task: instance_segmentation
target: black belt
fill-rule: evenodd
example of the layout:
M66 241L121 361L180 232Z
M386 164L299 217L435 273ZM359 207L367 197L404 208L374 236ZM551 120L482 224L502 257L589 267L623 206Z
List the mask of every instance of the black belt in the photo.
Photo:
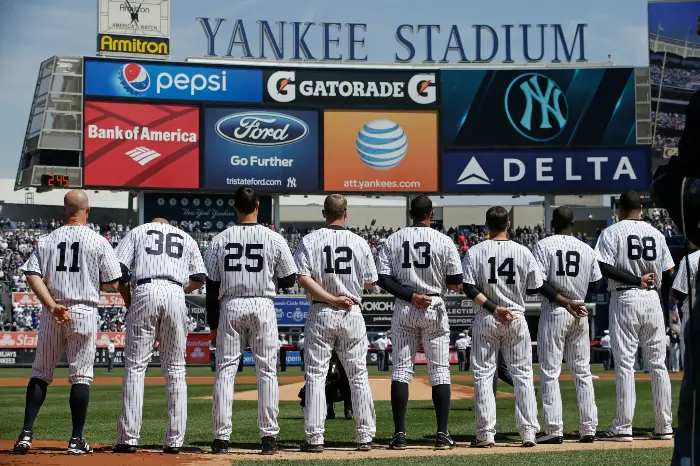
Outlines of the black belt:
M642 288L638 286L631 286L629 287L620 287L615 289L616 292L638 289L643 290L653 291L657 290L657 286L646 287L648 288Z
M334 306L330 304L322 301L318 301L314 300L313 299L312 304L321 304L323 305ZM359 303L351 298L350 298L353 302L354 305L360 305L360 303Z
M155 280L163 280L168 281L181 287L182 287L182 284L168 277L152 277L154 278L149 278L141 279L136 282L137 286L138 286L151 283Z
M426 294L426 296L433 297L440 297L441 295L437 293L433 293L435 294Z

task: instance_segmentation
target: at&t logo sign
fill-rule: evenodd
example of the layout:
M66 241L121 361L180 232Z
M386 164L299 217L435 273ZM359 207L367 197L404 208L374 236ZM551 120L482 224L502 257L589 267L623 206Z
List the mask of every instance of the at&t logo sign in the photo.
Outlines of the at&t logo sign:
M527 73L519 76L512 81L506 91L504 104L506 113L513 128L524 137L530 140L538 142L547 142L559 136L566 126L569 114L567 99L558 84L548 77L537 73Z

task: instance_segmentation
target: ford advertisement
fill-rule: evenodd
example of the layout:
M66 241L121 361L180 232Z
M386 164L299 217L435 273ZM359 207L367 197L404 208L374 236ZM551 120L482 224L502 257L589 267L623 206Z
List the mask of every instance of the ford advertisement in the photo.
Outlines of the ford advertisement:
M181 64L174 65L145 62L133 62L102 60L85 60L85 95L92 96L184 100L238 102L262 102L262 71L254 69L220 68Z
M223 108L206 108L204 120L204 170L203 185L207 189L232 191L243 185L251 186L260 191L289 192L311 192L319 190L319 117L317 111L227 107Z
M647 145L617 148L559 149L535 149L446 151L443 157L442 172L442 189L447 193L485 194L579 194L613 192L648 189L650 181L650 149Z

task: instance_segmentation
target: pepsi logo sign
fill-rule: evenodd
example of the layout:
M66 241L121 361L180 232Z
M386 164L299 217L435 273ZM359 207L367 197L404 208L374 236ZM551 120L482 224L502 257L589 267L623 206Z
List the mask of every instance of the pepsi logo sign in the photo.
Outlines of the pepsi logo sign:
M245 112L227 116L218 121L215 126L217 134L228 141L250 146L259 146L264 147L288 145L304 139L309 134L309 126L301 120L292 116L279 113L265 112Z
M126 90L132 93L139 94L146 92L150 88L151 78L146 68L138 64L130 63L123 66L120 71L120 80L125 89Z

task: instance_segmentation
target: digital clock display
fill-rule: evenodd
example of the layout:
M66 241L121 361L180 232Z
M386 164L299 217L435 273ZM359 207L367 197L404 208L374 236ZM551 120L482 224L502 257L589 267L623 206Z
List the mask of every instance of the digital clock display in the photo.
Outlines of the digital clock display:
M42 186L46 187L55 188L65 188L69 186L69 176L65 174L60 175L58 174L44 174L41 178L41 182Z

